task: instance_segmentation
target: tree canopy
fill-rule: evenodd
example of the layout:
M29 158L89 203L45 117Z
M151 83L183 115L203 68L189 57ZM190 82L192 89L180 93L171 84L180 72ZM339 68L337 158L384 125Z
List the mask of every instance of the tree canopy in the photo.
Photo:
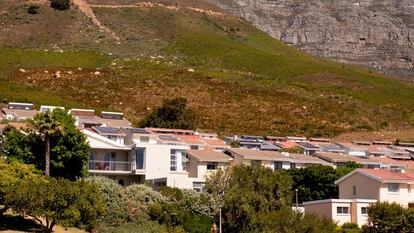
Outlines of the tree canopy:
M176 98L174 99L167 99L163 101L162 106L157 108L139 123L139 127L151 127L166 128L189 129L195 129L197 126L196 116L194 110L187 106L187 100L184 98Z
M85 135L76 128L74 118L62 110L57 109L50 113L50 118L62 127L60 131L50 135L50 175L54 177L59 177L73 180L87 175L87 164L89 160L89 147ZM7 157L27 164L34 164L37 169L45 171L45 157L46 149L44 137L39 132L39 128L35 127L30 128L23 132L14 128L10 127L4 130L4 136L3 151Z

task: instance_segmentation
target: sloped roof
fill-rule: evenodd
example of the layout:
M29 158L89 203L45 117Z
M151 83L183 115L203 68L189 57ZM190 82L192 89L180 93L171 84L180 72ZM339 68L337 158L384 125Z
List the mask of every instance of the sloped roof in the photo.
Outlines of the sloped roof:
M232 158L222 152L219 152L211 150L189 150L187 151L188 155L189 155L195 158L199 161L202 162L202 161L211 162L229 162Z
M390 170L376 169L357 169L352 172L342 177L336 181L335 180L335 184L338 184L354 174L357 173L378 181L382 183L414 183L414 173L409 172L405 173L398 172Z
M247 149L237 148L228 148L224 151L230 151L228 152L234 153L248 160L266 160L275 161L275 159L283 159L287 157L278 152L272 151L264 151Z
M372 158L366 157L359 157L348 155L338 153L326 152L319 152L315 154L317 155L316 156L322 159L332 163L343 163L352 161L361 164L372 164L379 165L382 163Z
M86 135L89 146L93 149L101 149L120 150L130 150L132 149L122 144L116 142L89 130L82 130L82 132Z

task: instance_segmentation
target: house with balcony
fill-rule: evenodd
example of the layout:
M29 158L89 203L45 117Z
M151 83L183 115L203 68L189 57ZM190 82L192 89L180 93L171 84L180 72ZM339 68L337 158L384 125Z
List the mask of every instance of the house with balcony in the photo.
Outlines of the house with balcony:
M369 205L378 202L386 202L399 204L405 207L414 208L414 195L412 191L414 183L414 173L403 173L390 170L376 169L357 169L334 182L339 188L339 199L332 199L304 202L305 209L305 213L314 213L323 216L329 217L340 224L347 222L352 222L361 226L367 223L367 212Z
M122 185L128 185L136 183L144 183L144 176L135 175L133 165L135 161L131 153L131 148L108 138L90 130L83 130L82 132L86 135L90 148L90 159L88 167L89 173L92 175L100 175L108 177L115 180Z
M131 152L133 159L133 173L137 175L141 175L145 181L151 181L155 188L161 186L168 185L166 186L188 189L192 189L193 187L192 179L188 177L188 173L187 168L188 160L186 155L186 151L191 148L187 145L170 134L162 134L160 135L151 130L140 128L131 128L126 130L125 144L131 148Z
M97 133L102 136L103 136L120 144L124 145L126 143L124 142L126 135L126 129L115 127L109 127L95 126L91 128L91 130Z

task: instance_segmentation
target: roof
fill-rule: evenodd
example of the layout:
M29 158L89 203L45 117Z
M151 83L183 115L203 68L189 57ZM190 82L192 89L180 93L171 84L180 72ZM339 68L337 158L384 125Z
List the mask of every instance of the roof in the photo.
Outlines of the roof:
M74 116L94 116L95 114L95 110L91 109L78 109L74 108L69 110L69 114L70 114Z
M196 133L192 130L178 129L160 128L146 128L146 129L155 133L162 133L169 134L167 133L182 134L188 134L192 135Z
M205 161L210 162L229 162L232 158L222 152L218 152L211 150L189 150L188 149L187 154L190 155L195 158L199 161L201 162Z
M380 182L383 183L414 183L414 173L403 173L390 170L376 169L357 169L352 172L351 172L336 181L335 180L335 184L338 184L346 179L356 173L358 173L365 176Z
M276 145L280 146L281 147L286 149L291 148L293 148L297 146L297 143L293 141L287 140L288 141L284 141L276 143Z
M397 160L386 157L375 157L375 160L379 161L385 164L387 164L391 166L401 166L409 169L413 169L414 171L414 161L410 160L404 161L406 160Z
M312 142L317 145L322 148L320 149L326 150L332 152L345 152L339 145L332 143L328 143L320 142L316 143Z
M174 134L173 136L185 143L187 144L194 145L204 145L204 144L198 136L190 135L176 135Z
M215 138L203 138L201 139L207 146L214 147L229 147L223 140Z
M261 150L278 150L282 149L281 147L273 144L272 143L264 142L260 147Z
M82 124L89 124L100 125L102 124L101 120L102 119L96 116L76 116L78 122Z
M336 144L342 147L348 148L354 150L365 151L365 148L361 146L355 145L349 142L337 142Z
M265 140L274 141L286 141L287 139L286 137L276 136L265 136Z
M330 141L330 139L326 138L310 138L309 141L312 142L316 142L329 143Z
M3 112L8 115L13 115L18 118L31 118L39 112L36 110L28 110L14 109L2 108Z
M343 163L352 161L361 164L370 164L381 165L381 162L378 161L374 159L366 157L359 157L348 155L338 153L326 152L318 152L317 151L316 156L326 161L333 163Z
M120 128L114 127L107 127L95 126L91 128L99 134L102 135L116 135L121 136L125 135L125 130Z
M325 161L320 159L320 158L312 156L301 154L294 154L290 153L289 156L290 157L292 162L298 163L302 163L321 164L327 165L329 164Z
M132 126L132 123L130 122L126 119L114 119L104 118L100 118L100 122L107 125L109 127L119 127L127 128Z
M247 149L235 148L228 148L224 150L235 154L236 154L248 160L265 160L274 161L277 159L286 159L286 156L285 156L278 152L272 151L264 151Z
M83 133L87 136L87 140L91 149L101 149L120 150L131 150L131 148L116 142L89 130L82 130Z
M146 130L147 129L141 128L127 128L126 130L134 134L149 134L151 133Z
M298 146L304 148L309 149L313 149L315 150L320 149L319 146L312 144L308 142L296 142Z

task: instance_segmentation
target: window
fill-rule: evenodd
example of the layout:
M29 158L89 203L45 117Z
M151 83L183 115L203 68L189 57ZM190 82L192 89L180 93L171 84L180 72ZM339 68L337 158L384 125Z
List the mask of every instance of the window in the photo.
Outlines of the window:
M366 215L368 212L368 208L366 207L361 207L361 214L362 214Z
M408 185L408 189L407 187L408 190L408 193L411 193L411 185Z
M274 170L278 170L282 169L282 162L274 162Z
M296 168L296 164L295 163L291 163L290 166L290 168Z
M171 150L170 159L170 170L172 171L176 171L177 169L177 161L176 150Z
M252 160L251 163L252 166L260 166L261 165L261 161L259 160Z
M337 214L348 214L349 208L350 207L337 207Z
M207 170L217 170L217 162L208 162L207 165Z
M399 192L399 184L391 183L392 184L388 184L388 192L392 192L396 193L394 192Z
M140 143L148 143L149 141L149 137L147 136L140 136Z
M354 186L356 185L352 186L352 191L353 195L356 195L356 186Z
M190 145L190 149L199 149L199 146L197 145Z
M142 170L143 168L144 170L145 151L145 148L136 148L135 154L136 158L136 169Z

